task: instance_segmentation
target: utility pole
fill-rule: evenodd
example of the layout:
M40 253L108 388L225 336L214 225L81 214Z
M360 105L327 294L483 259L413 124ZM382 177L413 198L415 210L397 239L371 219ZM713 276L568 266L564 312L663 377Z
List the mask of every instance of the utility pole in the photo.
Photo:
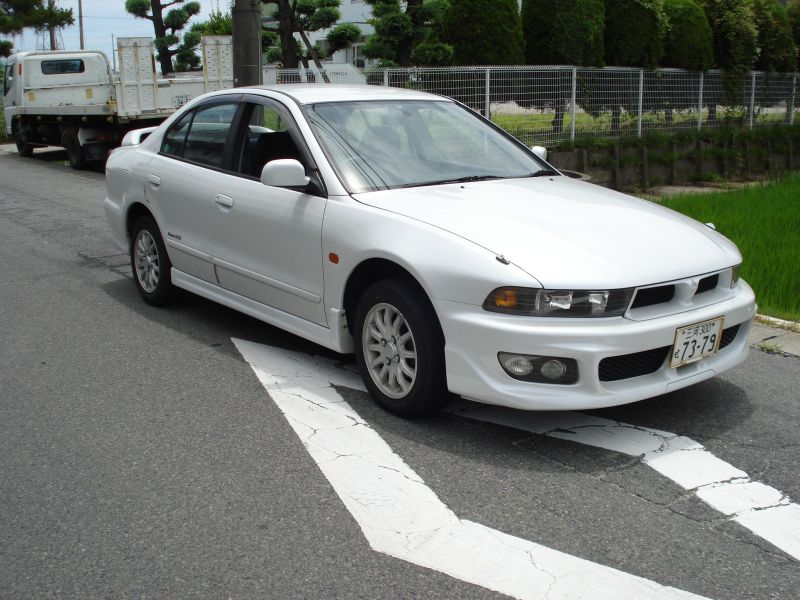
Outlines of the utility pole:
M234 86L244 86L257 85L261 83L261 0L236 0L232 9L233 41Z
M56 30L55 26L51 24L49 27L50 50L58 50L56 39ZM49 0L48 4L48 8L51 14L55 14L55 0Z
M85 49L84 38L83 14L82 7L82 0L78 0L79 29L80 39L80 49L83 50Z

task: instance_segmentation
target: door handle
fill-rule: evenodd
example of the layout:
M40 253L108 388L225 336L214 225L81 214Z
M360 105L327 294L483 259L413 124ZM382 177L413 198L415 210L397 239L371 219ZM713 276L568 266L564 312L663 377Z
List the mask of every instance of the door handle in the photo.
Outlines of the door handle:
M215 198L215 202L219 205L223 207L229 208L233 207L234 203L234 199L232 197L222 194L217 194Z
M147 182L156 187L158 187L161 183L161 178L155 175L151 174L147 176Z

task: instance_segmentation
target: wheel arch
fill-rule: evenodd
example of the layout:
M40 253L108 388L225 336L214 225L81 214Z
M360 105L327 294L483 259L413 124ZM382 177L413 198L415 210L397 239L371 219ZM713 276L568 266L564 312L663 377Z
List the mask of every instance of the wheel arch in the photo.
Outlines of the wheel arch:
M125 232L129 241L130 239L133 226L140 217L149 216L158 224L156 217L143 203L137 201L130 204L126 212L125 223Z
M343 296L343 306L348 328L350 332L355 331L353 319L359 299L365 290L378 281L392 279L402 279L412 285L422 294L436 318L440 334L444 337L438 313L427 291L414 274L398 263L385 258L372 258L361 261L350 274L345 285Z

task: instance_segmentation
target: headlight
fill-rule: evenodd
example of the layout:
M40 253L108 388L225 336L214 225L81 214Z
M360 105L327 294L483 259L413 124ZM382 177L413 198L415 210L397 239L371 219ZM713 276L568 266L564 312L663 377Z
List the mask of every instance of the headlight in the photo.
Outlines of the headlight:
M623 315L632 297L633 289L601 290L551 290L509 287L500 287L491 292L483 304L483 308L488 311L510 314L537 316L568 317L609 317Z
M732 289L737 283L739 279L739 275L741 264L740 263L731 268L731 283L730 285Z

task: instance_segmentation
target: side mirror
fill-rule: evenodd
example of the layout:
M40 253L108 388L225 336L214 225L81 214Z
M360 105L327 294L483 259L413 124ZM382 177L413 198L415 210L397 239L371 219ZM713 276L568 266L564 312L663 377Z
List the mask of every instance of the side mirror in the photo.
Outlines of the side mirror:
M548 152L545 147L536 145L531 147L532 152L538 157L545 161L547 160Z
M309 183L310 179L305 174L305 169L301 163L294 159L277 159L268 162L262 169L261 178L262 184L275 187L304 187Z

